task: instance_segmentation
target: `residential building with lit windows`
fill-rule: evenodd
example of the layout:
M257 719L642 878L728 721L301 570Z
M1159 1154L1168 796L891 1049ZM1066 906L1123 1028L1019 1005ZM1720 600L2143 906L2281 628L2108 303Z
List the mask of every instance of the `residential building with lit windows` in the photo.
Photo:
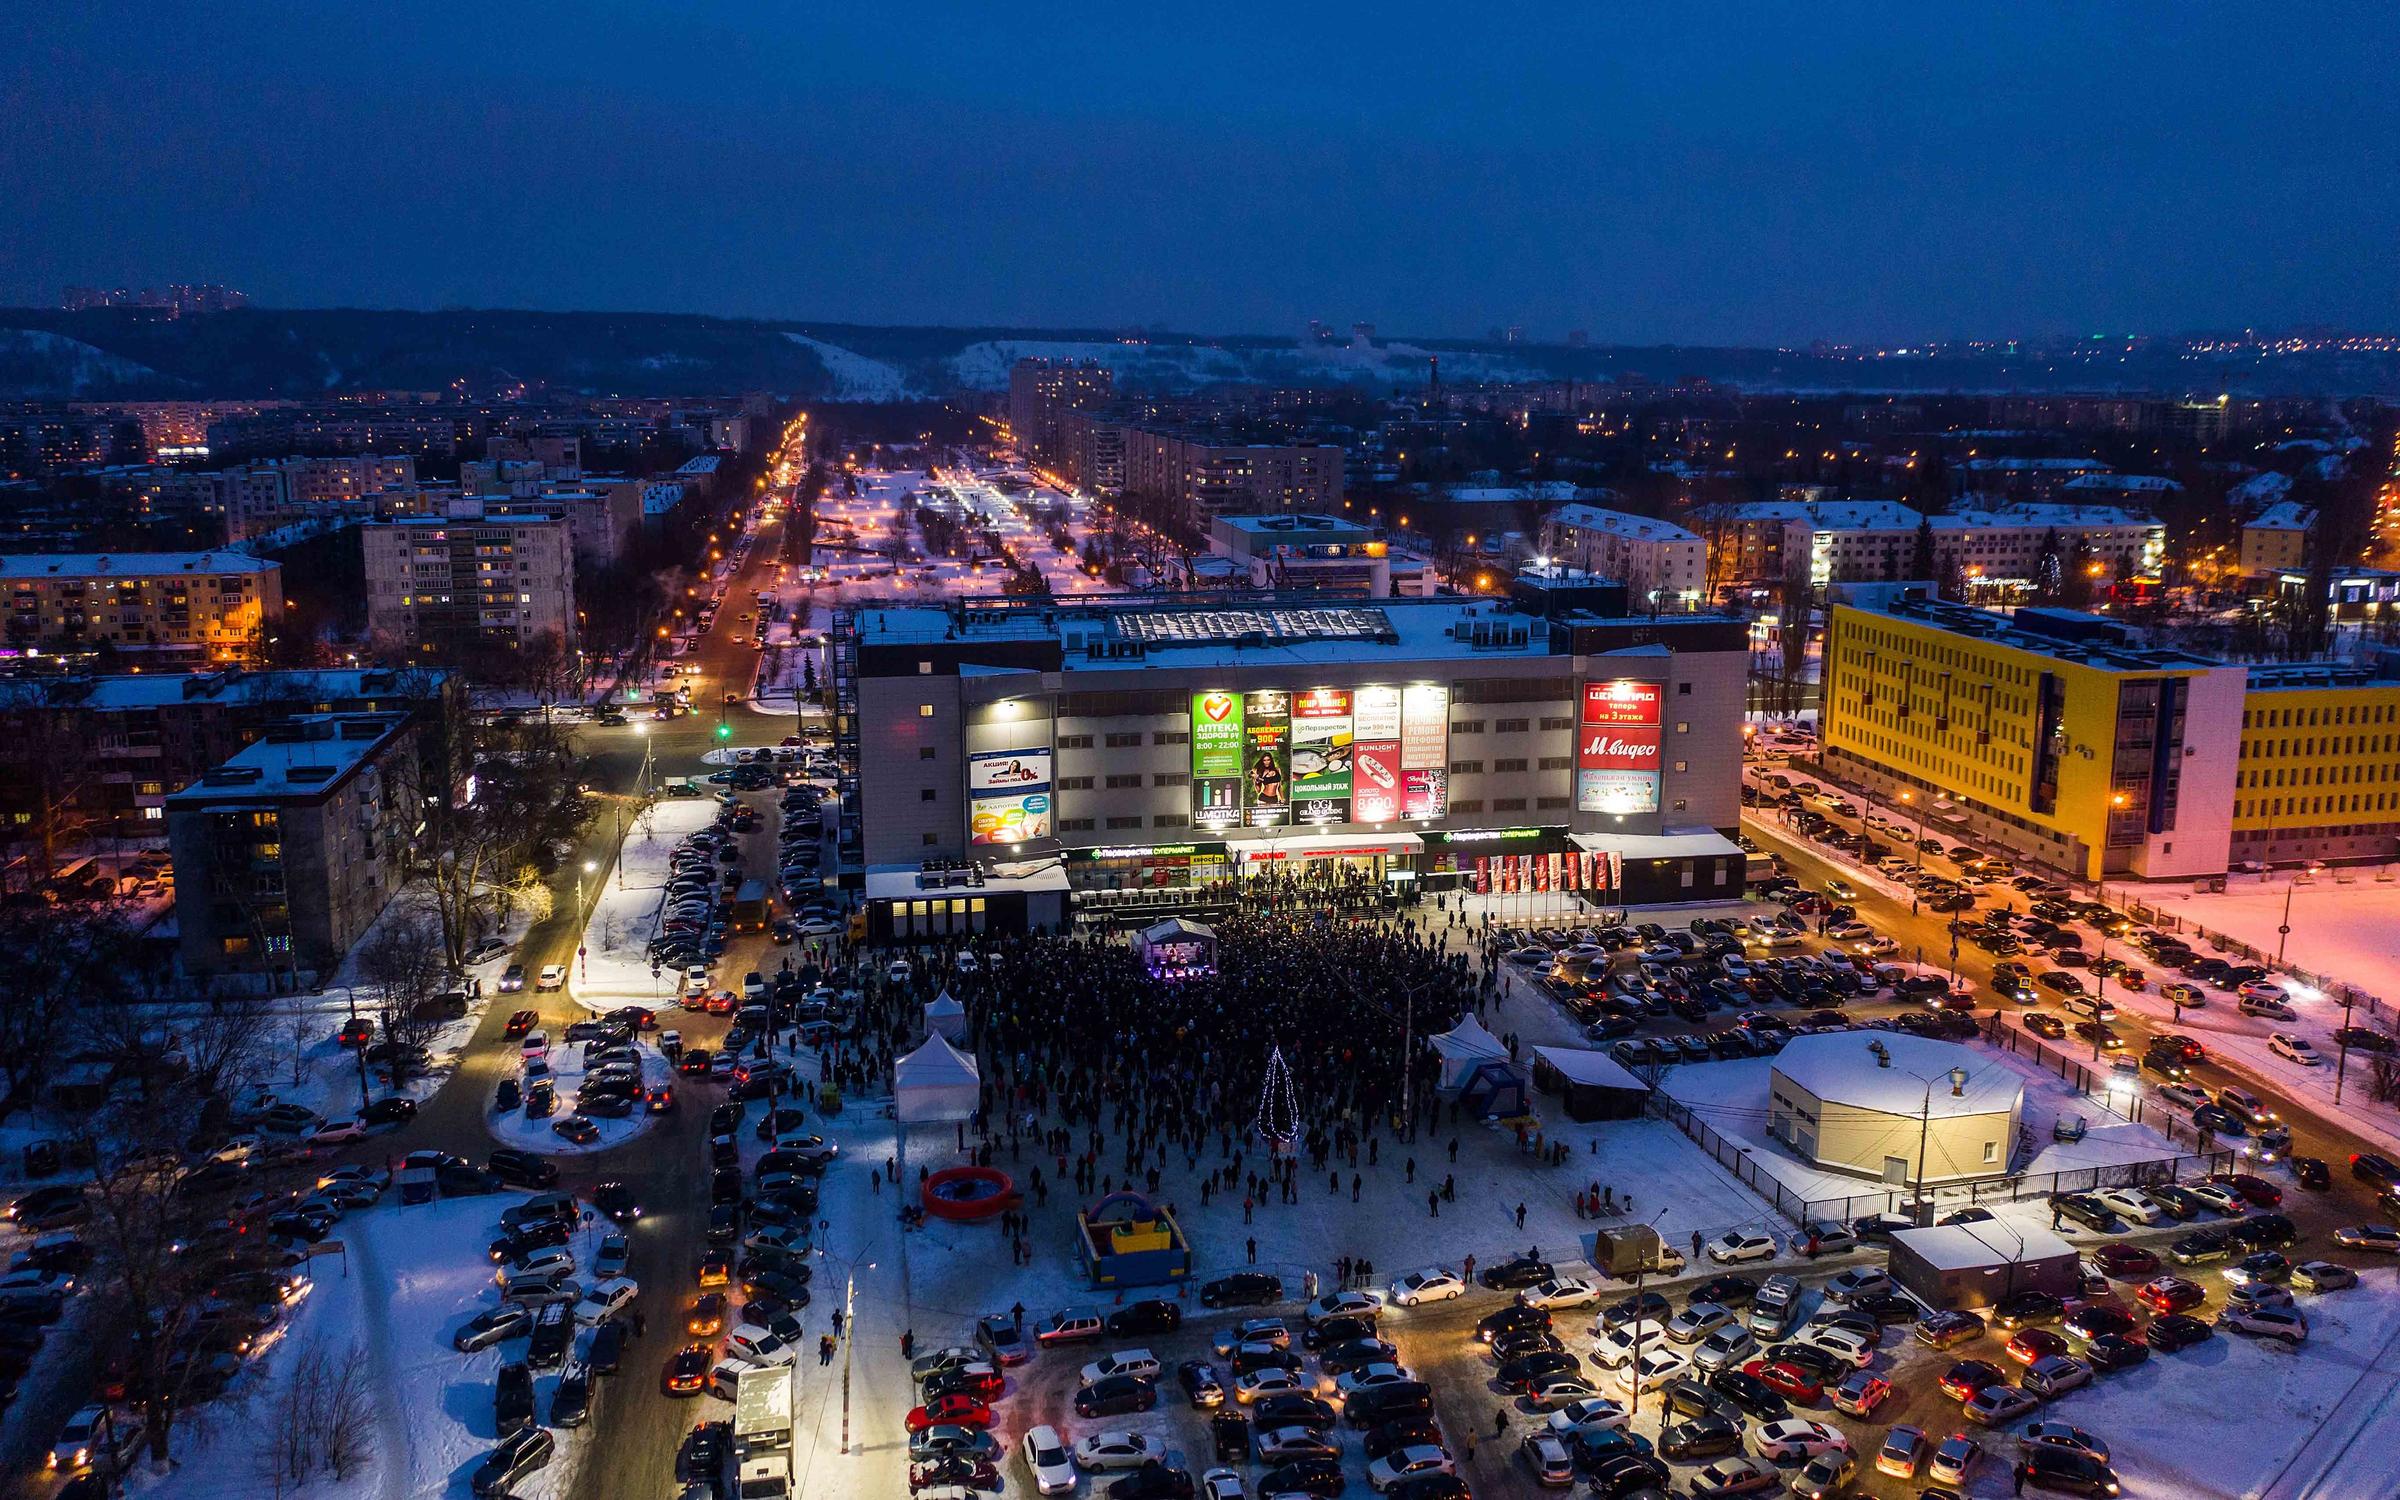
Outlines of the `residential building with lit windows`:
M108 647L123 653L151 653L164 662L250 661L284 610L280 563L227 550L203 553L31 554L0 556L0 588L5 588L7 645L73 655Z
M1662 607L1688 608L1705 598L1707 583L1707 542L1697 533L1669 521L1581 504L1568 504L1552 512L1543 523L1543 552L1548 562L1623 581L1637 596L1655 591Z
M466 517L424 516L376 522L361 526L370 637L413 645L471 642L522 647L549 633L571 646L576 637L573 522L559 516Z
M1819 585L1899 581L1912 571L1921 528L1929 521L1936 577L1955 571L1991 583L2032 581L2046 552L2055 549L2063 563L2076 559L2112 579L2122 567L2150 577L2164 556L2164 525L2148 516L2111 505L2016 503L1982 506L1972 502L1931 517L1892 501L1778 500L1731 505L1711 528L1719 550L1715 574L1720 583L1775 583L1801 557L1806 557L1810 579Z
M405 859L419 804L410 718L398 713L310 715L278 726L167 799L167 830L177 889L178 941L186 974L217 987L285 990L308 985L332 971L372 924L404 879Z

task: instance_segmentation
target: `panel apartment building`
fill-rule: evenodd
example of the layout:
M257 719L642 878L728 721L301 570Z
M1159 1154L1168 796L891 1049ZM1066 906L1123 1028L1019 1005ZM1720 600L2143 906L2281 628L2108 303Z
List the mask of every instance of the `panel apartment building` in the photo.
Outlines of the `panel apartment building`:
M1969 834L2077 878L2178 879L2222 875L2234 861L2385 860L2400 852L2400 664L2360 667L2316 663L2252 667L2149 644L2125 622L2067 610L2022 609L2008 615L1934 601L1907 584L1848 589L1830 612L1825 647L1823 746L1833 773L1893 798L1909 790L1931 825Z
M368 601L367 625L371 637L415 645L473 642L522 647L551 632L571 646L578 634L575 602L573 530L569 520L551 516L471 517L426 516L375 522L361 527Z
M1106 405L1114 396L1114 376L1109 367L1095 362L1029 358L1018 360L1012 367L1006 408L1010 440L1020 455L1037 467L1052 468L1060 462L1061 419L1064 413Z
M1338 866L1384 886L1574 893L1638 903L1734 899L1743 890L1744 857L1725 834L1737 825L1744 659L1740 622L1696 615L1635 619L1529 595L1523 603L1445 599L1342 605L1315 599L1253 599L1216 608L1150 603L866 608L853 619L841 700L852 705L860 778L856 809L871 933L909 935L1056 922L1072 901L1197 899L1245 872ZM962 891L928 865L977 870L979 887Z
M247 661L284 610L280 563L227 551L200 553L33 554L0 555L0 583L7 591L7 641L10 646L74 654L108 646L123 652L152 654L165 663Z
M1775 584L1804 558L1810 578L1819 585L1892 581L1906 577L1913 565L1921 524L1930 519L1937 577L1956 568L1970 578L1994 582L2031 582L2047 546L2055 545L2063 559L2081 553L2113 576L2120 563L2145 576L2154 572L2164 554L2164 526L2153 518L2115 506L2026 503L1984 507L1969 505L1930 517L1893 501L1777 501L1734 504L1712 522L1714 576L1719 584Z

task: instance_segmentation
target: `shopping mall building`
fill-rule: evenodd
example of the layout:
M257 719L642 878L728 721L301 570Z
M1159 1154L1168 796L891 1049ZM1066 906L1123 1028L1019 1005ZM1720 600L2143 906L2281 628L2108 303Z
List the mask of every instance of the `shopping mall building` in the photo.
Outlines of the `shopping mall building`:
M944 607L861 608L836 631L838 725L859 756L854 837L874 937L1055 925L1077 912L1130 922L1223 902L1227 883L1268 871L1365 883L1388 901L1451 888L1548 898L1558 909L1737 899L1745 863L1736 844L1745 653L1740 622L1715 616L1628 617L1621 585L1575 578L1525 581L1511 599L1392 599L1354 605L1256 596L1239 601L977 601Z

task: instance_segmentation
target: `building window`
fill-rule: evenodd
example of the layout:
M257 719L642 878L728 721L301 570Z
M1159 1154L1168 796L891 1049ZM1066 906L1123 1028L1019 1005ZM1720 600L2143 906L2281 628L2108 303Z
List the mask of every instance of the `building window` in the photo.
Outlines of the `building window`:
M1106 827L1111 830L1130 829L1142 827L1142 818L1138 815L1111 815L1106 820Z
M939 838L935 832L927 831L921 835L921 843L925 846L933 846L937 844Z
M1988 1165L1995 1164L1999 1161L1999 1143L1995 1141L1986 1141L1983 1145L1983 1162Z
M931 746L920 747L919 754L920 761L933 761L936 757L935 748Z
M1090 749L1093 745L1093 738L1087 734L1080 735L1063 735L1058 738L1057 747L1062 750L1073 749Z
M1492 808L1494 812L1524 811L1527 806L1527 799L1522 797L1493 799Z
M1568 770L1572 767L1573 762L1571 757L1563 756L1546 756L1539 759L1539 769L1546 771Z
M1131 748L1141 746L1142 738L1140 732L1111 732L1105 735L1105 745L1109 748Z
M1544 811L1563 810L1570 806L1571 799L1563 796L1545 796L1537 799L1536 804L1537 808Z
M1677 721L1676 726L1676 732L1679 734L1684 734L1689 732L1690 726L1688 721Z
M923 788L920 792L920 802L932 802L936 800L936 791L932 788Z
M1172 787L1189 785L1189 772L1163 772L1152 774L1152 785L1156 787Z
M1505 774L1522 773L1528 769L1528 761L1523 758L1500 758L1493 762L1494 773Z
M1454 720L1450 727L1451 733L1460 735L1485 733L1485 720Z
M1479 760L1453 760L1450 765L1451 774L1481 774L1484 769L1484 763Z
M921 703L919 709L920 718L929 719L934 716L934 706L930 703Z
M1495 733L1524 733L1529 728L1530 720L1523 718L1507 718L1493 721Z
M1184 731L1156 731L1153 735L1153 744L1162 746L1188 744L1190 739L1189 733Z
M1060 777L1057 782L1058 789L1062 791L1072 791L1091 790L1095 783L1092 776L1081 776L1079 777Z
M1190 821L1188 814L1156 814L1152 820L1153 827L1174 828L1189 827Z
M1692 692L1692 684L1688 682L1678 682L1676 688L1678 696L1690 696Z
M1480 814L1485 811L1482 799L1461 799L1453 798L1449 805L1449 812L1454 815L1467 815Z
M1573 718L1566 716L1544 716L1540 721L1540 728L1544 731L1565 731L1575 728Z
M1678 798L1672 801L1672 810L1678 812L1688 811L1688 799Z
M1678 773L1683 773L1688 771L1688 762L1680 759L1673 762L1673 770Z
M1113 789L1137 788L1142 785L1141 773L1111 773L1106 778L1106 786Z
M1064 833L1093 831L1095 821L1090 818L1064 818L1059 820L1056 825L1059 831Z

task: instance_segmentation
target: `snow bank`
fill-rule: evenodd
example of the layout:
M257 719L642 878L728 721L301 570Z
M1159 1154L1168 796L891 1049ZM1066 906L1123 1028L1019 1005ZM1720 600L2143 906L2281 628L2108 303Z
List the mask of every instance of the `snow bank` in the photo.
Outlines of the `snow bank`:
M605 879L594 900L584 933L583 954L574 964L568 989L571 998L588 1010L603 1011L639 1005L654 1008L673 1004L674 982L672 974L653 975L647 949L656 927L675 848L685 835L710 825L718 807L710 798L670 798L655 803L644 820L650 826L629 831L614 872Z

